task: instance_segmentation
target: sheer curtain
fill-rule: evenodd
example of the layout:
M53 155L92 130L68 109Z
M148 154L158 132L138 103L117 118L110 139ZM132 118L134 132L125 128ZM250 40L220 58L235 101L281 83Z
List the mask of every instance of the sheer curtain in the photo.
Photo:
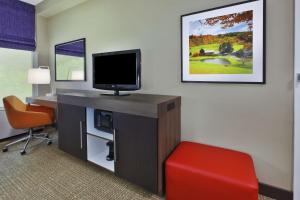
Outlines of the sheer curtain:
M32 67L32 55L29 51L34 52L36 47L35 34L35 6L16 0L0 0L0 51L2 48L0 63L0 95L5 93L7 90L11 90L10 95L15 94L22 96L22 92L24 92L28 86L24 77L26 74L29 67ZM21 130L15 130L10 127L6 118L5 111L0 107L0 139L6 138L24 132ZM4 51L9 55L4 58L5 54ZM11 64L14 60L16 64ZM16 52L8 53L15 50ZM13 70L17 73L12 73ZM11 58L10 55L14 55ZM25 61L23 59L25 55ZM6 81L10 80L10 82Z

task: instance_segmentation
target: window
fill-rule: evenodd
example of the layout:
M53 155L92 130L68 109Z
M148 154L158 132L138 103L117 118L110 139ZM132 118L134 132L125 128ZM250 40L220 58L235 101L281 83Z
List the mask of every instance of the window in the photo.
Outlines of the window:
M30 51L18 50L12 49L0 48L0 96L1 100L0 103L0 107L3 107L3 103L2 100L4 96L14 95L24 101L27 96L32 96L32 85L27 82L27 77L28 69L33 66L33 58L32 53L34 53Z

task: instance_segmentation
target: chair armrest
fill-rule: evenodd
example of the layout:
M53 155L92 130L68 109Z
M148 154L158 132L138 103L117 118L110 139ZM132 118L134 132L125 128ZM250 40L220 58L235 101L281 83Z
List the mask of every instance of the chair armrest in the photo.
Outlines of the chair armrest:
M44 106L32 105L31 105L27 105L26 110L26 111L39 112L46 113L50 115L51 119L52 120L53 120L54 114L54 110L55 109Z

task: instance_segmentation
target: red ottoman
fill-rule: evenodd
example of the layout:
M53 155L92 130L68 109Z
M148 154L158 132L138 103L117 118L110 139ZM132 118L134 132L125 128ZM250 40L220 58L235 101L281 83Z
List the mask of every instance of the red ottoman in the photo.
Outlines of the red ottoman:
M182 142L176 149L166 162L166 199L169 200L258 200L258 183L252 159L248 154L216 147L189 142Z

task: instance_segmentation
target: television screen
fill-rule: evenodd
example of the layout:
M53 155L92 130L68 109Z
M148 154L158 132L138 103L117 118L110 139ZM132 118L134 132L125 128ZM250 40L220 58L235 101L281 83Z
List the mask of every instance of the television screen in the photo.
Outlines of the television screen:
M106 84L129 85L135 85L136 83L136 54L134 53L128 53L130 54L108 55L95 57L94 63L95 65L95 84Z
M135 90L140 89L140 70L141 54L139 48L134 50L130 50L114 52L103 53L97 54L93 54L93 87L98 89L113 90Z

